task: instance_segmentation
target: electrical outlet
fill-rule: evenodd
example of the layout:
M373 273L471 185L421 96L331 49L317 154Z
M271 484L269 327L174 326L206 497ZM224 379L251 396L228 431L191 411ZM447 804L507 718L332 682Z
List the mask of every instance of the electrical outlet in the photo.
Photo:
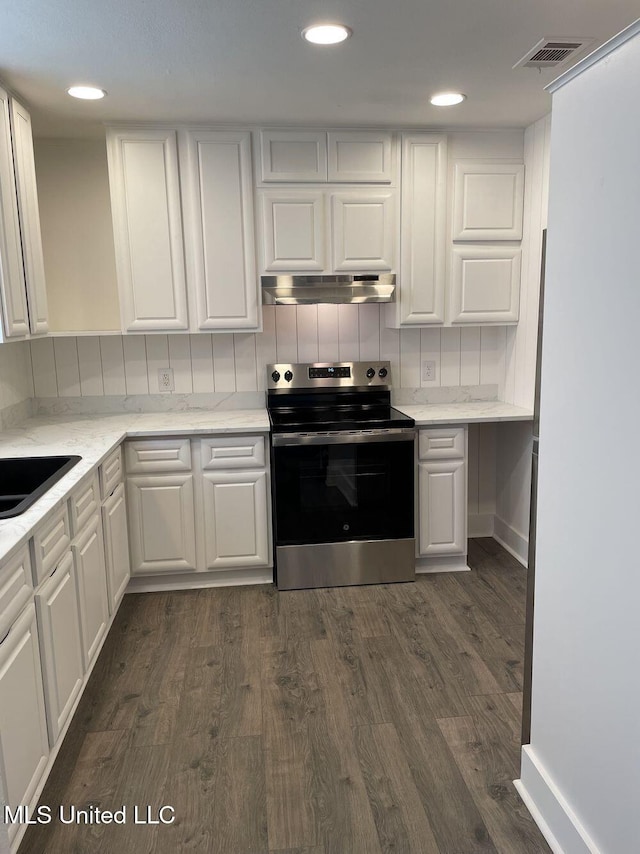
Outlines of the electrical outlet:
M422 382L428 382L435 381L436 377L436 362L432 360L424 360L422 363Z
M158 370L158 374L159 392L173 392L175 388L174 379L174 373L172 368L163 368Z

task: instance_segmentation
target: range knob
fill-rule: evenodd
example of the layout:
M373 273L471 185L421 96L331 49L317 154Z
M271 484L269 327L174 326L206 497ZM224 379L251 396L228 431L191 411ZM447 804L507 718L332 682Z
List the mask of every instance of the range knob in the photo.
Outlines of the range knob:
M371 379L375 376L375 372L376 373L374 368L371 367L367 369L366 373L366 377L370 379Z
M280 379L280 373L276 370L274 370L271 375L271 377L274 382L278 382Z
M386 368L384 367L382 367L378 372L379 377L383 378L387 376L388 372Z
M289 370L287 370L284 375L284 379L288 382L290 382L293 378L293 373Z

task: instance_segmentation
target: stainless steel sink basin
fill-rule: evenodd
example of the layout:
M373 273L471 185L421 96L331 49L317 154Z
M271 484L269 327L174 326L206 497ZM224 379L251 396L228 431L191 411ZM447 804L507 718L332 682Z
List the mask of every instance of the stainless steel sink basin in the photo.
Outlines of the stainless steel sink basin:
M0 459L0 520L22 514L41 497L66 473L82 459L79 455L71 456L56 456L13 458Z

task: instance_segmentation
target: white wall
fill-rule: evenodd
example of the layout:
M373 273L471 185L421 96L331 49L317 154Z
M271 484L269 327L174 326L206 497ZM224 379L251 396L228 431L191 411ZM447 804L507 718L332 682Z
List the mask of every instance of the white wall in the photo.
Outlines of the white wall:
M525 203L523 229L520 319L517 327L506 328L506 341L504 398L507 402L533 409L534 397L542 239L542 230L547 226L550 150L551 114L548 114L526 129L524 153L525 167ZM527 560L531 474L532 430L530 422L516 425L502 425L497 432L496 514L494 536L523 562Z
M120 329L120 322L105 140L41 139L34 141L41 224L46 275L50 327L54 331L95 330L100 331Z
M637 376L640 303L638 232L640 221L640 171L637 167L640 125L640 20L628 34L634 36L554 93L544 341L543 348L531 745L523 750L522 786L539 820L556 839L556 851L634 854L638 851L638 806L640 802L640 742L637 736L640 683L638 676L640 573L638 543L640 448L636 433L640 418Z

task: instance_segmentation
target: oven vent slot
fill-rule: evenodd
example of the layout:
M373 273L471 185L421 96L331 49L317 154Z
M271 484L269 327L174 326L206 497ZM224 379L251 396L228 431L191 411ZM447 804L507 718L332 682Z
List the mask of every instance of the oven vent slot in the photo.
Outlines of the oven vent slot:
M287 275L261 277L262 304L279 305L388 303L395 302L395 274L375 274L295 276Z

